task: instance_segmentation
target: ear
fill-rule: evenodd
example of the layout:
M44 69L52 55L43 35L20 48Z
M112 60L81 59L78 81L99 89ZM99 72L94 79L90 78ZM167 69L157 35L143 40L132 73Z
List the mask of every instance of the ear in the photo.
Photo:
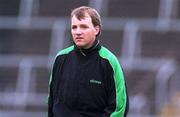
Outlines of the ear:
M100 26L95 26L96 34L97 36L100 32Z

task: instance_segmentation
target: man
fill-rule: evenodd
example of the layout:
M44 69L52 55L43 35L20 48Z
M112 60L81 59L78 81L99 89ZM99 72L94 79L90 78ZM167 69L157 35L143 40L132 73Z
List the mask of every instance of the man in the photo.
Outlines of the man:
M125 117L126 115L127 104L128 102L125 83L122 69L117 59L109 50L104 47L100 45L99 41L97 38L101 31L101 22L100 17L96 10L92 8L83 6L73 10L71 14L71 31L74 43L74 45L70 47L60 51L56 56L50 80L49 94L48 109L48 117Z

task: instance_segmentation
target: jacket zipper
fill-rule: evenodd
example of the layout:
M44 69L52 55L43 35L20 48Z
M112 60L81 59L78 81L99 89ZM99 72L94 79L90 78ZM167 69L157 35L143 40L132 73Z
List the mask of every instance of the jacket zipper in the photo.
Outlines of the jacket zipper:
M83 56L87 56L86 55L82 50L81 48L80 51Z

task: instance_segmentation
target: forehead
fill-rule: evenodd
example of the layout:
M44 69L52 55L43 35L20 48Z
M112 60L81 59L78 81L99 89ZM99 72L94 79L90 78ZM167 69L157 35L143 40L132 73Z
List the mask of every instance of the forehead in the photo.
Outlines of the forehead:
M75 15L71 18L71 25L84 24L92 24L92 21L90 16L86 14L84 17L79 20Z

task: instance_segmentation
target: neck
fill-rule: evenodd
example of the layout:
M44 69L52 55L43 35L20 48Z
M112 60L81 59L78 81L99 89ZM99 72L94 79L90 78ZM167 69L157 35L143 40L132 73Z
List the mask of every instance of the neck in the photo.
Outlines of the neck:
M100 47L99 42L100 41L96 39L91 47L87 49L83 48L78 48L80 47L75 46L76 50L82 53L82 55L87 55L87 54L99 49Z
M81 47L77 46L77 48L86 50L91 48L94 47L98 42L99 44L99 40L96 39L92 42L93 43L88 46L83 46Z

